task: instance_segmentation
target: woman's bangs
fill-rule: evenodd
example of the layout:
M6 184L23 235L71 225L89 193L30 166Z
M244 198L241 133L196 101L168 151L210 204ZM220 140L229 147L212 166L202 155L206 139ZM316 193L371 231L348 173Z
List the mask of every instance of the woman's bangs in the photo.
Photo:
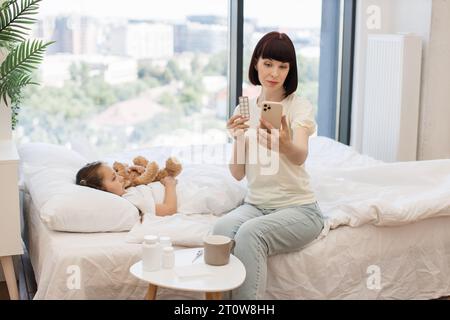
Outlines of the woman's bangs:
M273 39L272 41L268 41L264 47L263 46L261 57L265 59L270 59L279 61L284 62L292 63L296 59L293 55L293 51L291 47L285 42L277 39Z

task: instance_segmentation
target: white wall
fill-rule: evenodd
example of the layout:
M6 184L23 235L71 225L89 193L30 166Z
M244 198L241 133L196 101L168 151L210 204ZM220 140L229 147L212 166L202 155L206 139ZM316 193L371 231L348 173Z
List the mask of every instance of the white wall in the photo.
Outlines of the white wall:
M426 50L427 57L424 63L422 71L421 108L419 127L419 141L418 159L423 160L443 158L450 158L450 1L446 0L433 0L429 37Z
M421 36L426 43L429 37L429 30L431 19L431 11L433 0L392 0L390 1L392 9L390 25L392 32L411 32Z
M450 158L450 104L446 102L450 100L450 37L448 31L450 27L450 2L445 0L359 0L357 4L357 13L355 47L355 62L352 113L351 145L361 152L362 140L362 131L364 98L365 60L367 41L367 35L371 33L388 33L411 32L423 37L422 71L418 148L418 159ZM368 7L376 5L380 10L380 23L377 29L369 29L366 22L372 17L372 12L367 13Z
M11 110L8 108L6 108L5 104L2 97L0 97L0 140L6 140L11 139L12 134L11 129ZM6 51L2 49L0 49L0 64L2 63L6 56Z
M4 104L3 99L0 98L0 140L4 140L12 138L11 137L11 133L10 116L11 118L10 110L7 109ZM2 48L0 48L0 65L6 57L6 50ZM5 0L0 0L0 6L4 1Z
M6 107L4 103L2 97L0 104L0 140L7 140L11 139L12 134L11 127L11 109Z

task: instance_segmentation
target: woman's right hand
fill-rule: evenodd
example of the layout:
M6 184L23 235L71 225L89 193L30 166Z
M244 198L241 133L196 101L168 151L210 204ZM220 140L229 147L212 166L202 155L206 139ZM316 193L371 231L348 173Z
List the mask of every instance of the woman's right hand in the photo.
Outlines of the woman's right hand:
M233 116L227 121L227 127L228 133L234 138L232 139L237 139L237 137L243 135L247 129L250 127L244 122L248 122L249 118L244 117L241 115L238 114Z

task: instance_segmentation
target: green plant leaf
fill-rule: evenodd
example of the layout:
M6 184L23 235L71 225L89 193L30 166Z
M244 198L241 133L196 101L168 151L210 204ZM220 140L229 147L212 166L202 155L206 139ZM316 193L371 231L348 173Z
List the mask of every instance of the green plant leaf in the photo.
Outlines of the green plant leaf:
M30 29L25 25L31 24L37 21L29 16L36 14L40 4L37 4L43 0L21 0L20 4L16 1L7 1L2 6L0 10L0 41L17 42L24 41L27 33L18 30L17 28L28 30Z
M0 81L5 81L13 72L17 72L21 71L25 73L29 73L38 67L43 58L43 55L47 46L54 42L49 42L45 43L41 40L28 40L23 42L16 46L12 52L8 55L0 67Z
M42 62L43 56L47 46L54 42L49 42L45 43L41 40L28 40L21 43L12 50L0 66L0 95L7 105L6 95L10 96L12 103L19 99L21 90L25 85L38 84L31 81L31 74L39 65Z
M37 85L38 83L32 81L32 72L37 69L43 58L46 47L54 42L49 42L45 43L40 40L25 40L30 30L29 26L37 21L33 16L38 13L39 3L43 0L7 0L0 5L0 47L6 48L9 52L5 59L0 66L0 100L4 101L6 106L11 106L12 127L13 131L18 121L18 114L22 97L21 92L24 87L32 84ZM8 104L8 97L10 102Z

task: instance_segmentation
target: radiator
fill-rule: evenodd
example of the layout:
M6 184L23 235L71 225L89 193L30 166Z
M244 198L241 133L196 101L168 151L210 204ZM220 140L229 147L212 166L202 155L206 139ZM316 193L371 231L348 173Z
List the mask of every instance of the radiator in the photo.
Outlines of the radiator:
M368 36L365 77L365 89L363 122L362 153L386 162L416 160L417 148L420 89L420 77L422 45L420 37L412 34L376 34Z

